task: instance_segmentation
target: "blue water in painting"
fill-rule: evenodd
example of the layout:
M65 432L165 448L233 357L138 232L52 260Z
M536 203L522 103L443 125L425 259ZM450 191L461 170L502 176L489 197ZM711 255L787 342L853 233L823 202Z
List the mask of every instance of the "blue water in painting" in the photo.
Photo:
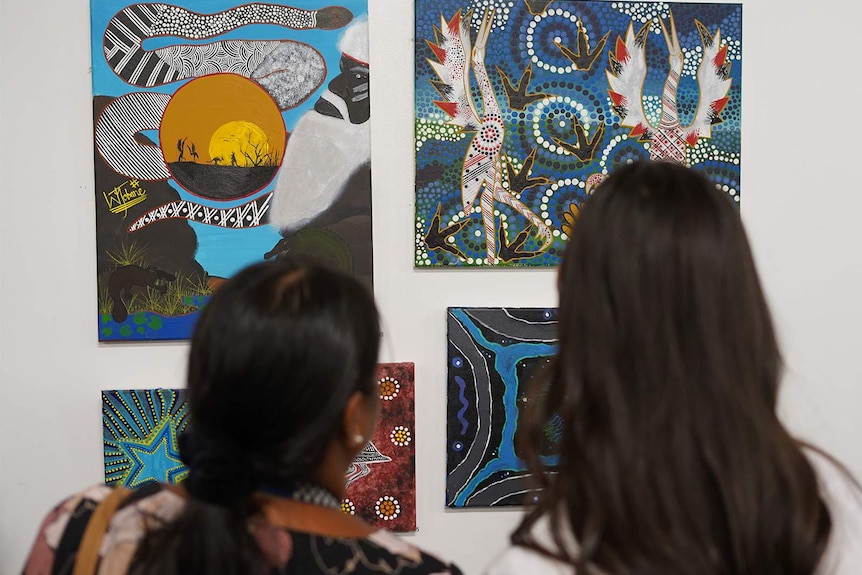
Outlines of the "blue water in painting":
M114 321L109 313L99 314L98 324L99 341L139 341L162 340L183 340L191 338L193 328L200 310L209 300L209 296L196 296L189 299L187 303L198 306L198 311L180 316L166 316L154 312L144 311L134 313L121 323Z
M484 481L500 471L517 471L526 469L526 463L515 454L515 433L518 422L517 400L518 386L517 364L524 359L532 357L547 357L557 355L558 345L535 342L511 342L504 345L487 339L476 324L463 309L453 309L449 312L462 324L476 343L495 354L494 368L506 384L503 399L503 404L506 415L501 438L496 457L484 465L463 488L454 499L453 506L462 507L466 505L467 500ZM557 465L559 457L555 456L539 458L543 464L550 466Z

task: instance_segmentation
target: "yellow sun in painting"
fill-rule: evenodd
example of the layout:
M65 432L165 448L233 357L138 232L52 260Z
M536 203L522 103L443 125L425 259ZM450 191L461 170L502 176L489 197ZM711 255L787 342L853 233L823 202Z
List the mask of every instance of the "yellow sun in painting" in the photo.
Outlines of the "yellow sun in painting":
M221 125L214 132L209 143L209 154L215 164L244 167L269 166L277 165L277 158L272 157L267 136L263 129L253 122L242 120L234 120Z

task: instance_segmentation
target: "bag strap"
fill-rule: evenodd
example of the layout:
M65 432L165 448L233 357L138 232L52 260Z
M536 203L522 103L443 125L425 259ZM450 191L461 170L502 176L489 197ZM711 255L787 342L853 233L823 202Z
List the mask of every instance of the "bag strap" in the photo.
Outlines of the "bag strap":
M92 514L82 537L78 550L72 575L95 575L99 560L99 554L103 539L112 518L116 511L134 491L123 487L119 487L112 490L112 492L101 501Z

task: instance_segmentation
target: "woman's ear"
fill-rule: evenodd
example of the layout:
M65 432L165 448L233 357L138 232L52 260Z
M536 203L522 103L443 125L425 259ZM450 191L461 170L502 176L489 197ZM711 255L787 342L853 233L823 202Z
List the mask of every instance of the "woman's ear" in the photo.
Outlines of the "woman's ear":
M378 410L377 396L356 391L351 394L343 413L343 431L346 444L358 451L369 441L376 425Z

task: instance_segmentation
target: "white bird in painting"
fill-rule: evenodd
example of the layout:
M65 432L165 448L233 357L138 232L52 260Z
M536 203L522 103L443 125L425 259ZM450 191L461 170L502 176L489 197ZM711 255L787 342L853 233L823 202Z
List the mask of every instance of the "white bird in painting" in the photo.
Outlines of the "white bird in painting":
M485 66L486 45L493 27L494 11L490 9L484 13L472 50L469 28L470 12L463 18L459 10L448 23L441 15L441 27L435 29L436 43L427 42L439 61L428 61L440 80L431 82L444 100L435 102L450 117L449 124L460 127L462 132L475 132L462 165L461 184L463 214L470 215L475 202L479 199L486 240L487 264L496 264L498 260L494 208L494 200L507 204L530 222L528 229L535 227L541 244L539 251L529 253L534 256L550 247L553 237L549 226L508 190L503 187L501 151L505 136L505 127L497 100ZM471 85L471 64L482 101L481 118L473 100Z
M701 22L694 20L703 45L703 55L697 73L700 96L693 122L688 126L681 126L677 112L677 91L685 60L671 13L669 34L662 20L658 20L668 48L670 69L663 88L661 118L659 125L654 127L646 117L642 101L642 89L647 73L645 49L651 22L647 22L636 34L630 23L625 39L618 37L615 50L609 53L610 68L606 73L610 87L609 93L615 113L621 118L620 125L631 128L631 135L637 137L643 142L651 141L650 156L651 160L670 160L684 164L688 163L687 146L695 146L699 138L711 138L711 126L722 121L720 114L729 100L731 62L727 60L727 46L721 44L720 29L713 36Z

